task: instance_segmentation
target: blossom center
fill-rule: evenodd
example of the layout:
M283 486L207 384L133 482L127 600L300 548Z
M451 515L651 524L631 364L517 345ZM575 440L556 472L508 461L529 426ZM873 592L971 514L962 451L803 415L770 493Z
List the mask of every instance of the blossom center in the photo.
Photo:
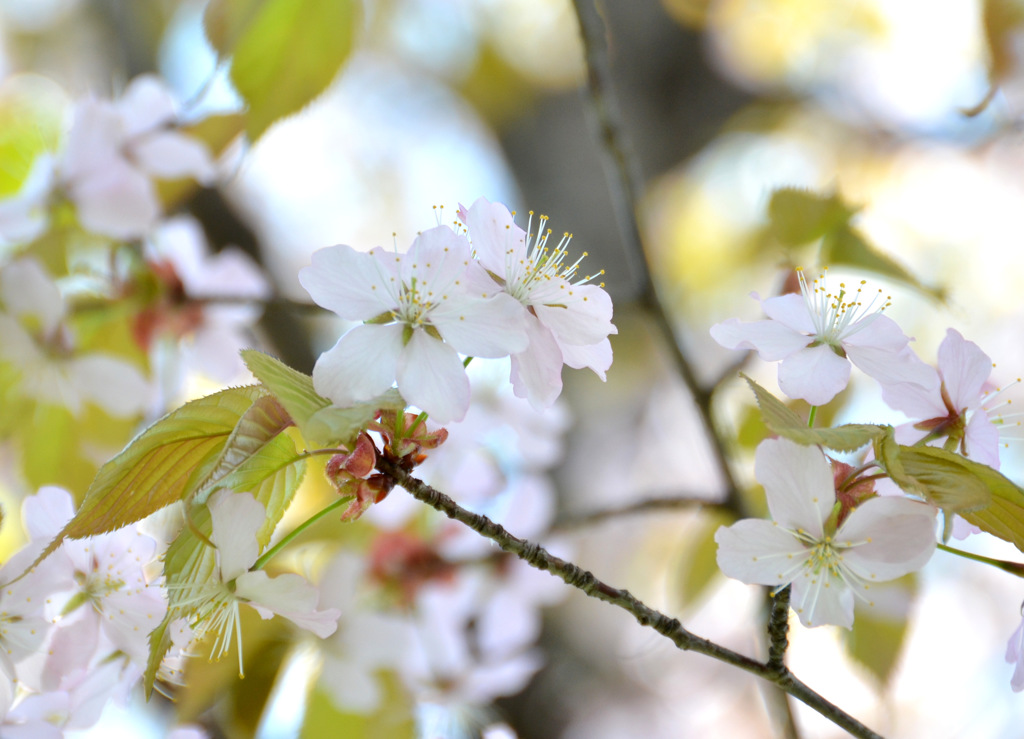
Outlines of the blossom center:
M827 266L820 275L808 283L802 268L797 268L797 275L802 295L814 326L817 342L841 350L841 341L865 327L886 309L890 304L891 296L883 298L881 288L866 306L862 301L863 291L866 281L862 280L854 292L850 293L844 283L840 283L838 293L830 292L826 283Z
M568 246L574 236L566 231L556 245L548 244L553 230L546 228L548 217L540 214L537 232L531 231L534 212L530 210L525 239L525 248L521 251L511 246L505 250L506 292L524 304L529 304L530 295L533 291L554 279L564 280L575 286L584 284L596 277L604 274L604 270L573 281L576 277L579 266L588 253L584 251L576 261L567 264ZM512 230L510 225L506 227L511 238Z

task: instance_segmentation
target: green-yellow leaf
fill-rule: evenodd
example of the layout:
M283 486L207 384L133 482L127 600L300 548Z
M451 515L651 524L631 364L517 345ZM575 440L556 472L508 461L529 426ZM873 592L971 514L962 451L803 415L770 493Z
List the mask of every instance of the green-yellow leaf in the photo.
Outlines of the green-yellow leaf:
M771 232L785 246L798 246L820 239L827 233L848 221L854 211L848 208L837 195L821 195L810 191L794 188L781 188L773 192L768 208Z
M910 491L921 495L932 504L947 511L963 514L989 506L996 488L1006 484L1019 491L1013 483L991 468L940 448L924 446L919 447L899 446L898 459L904 476L913 482ZM894 481L899 485L901 480L894 476Z
M247 103L246 132L254 141L274 122L300 110L324 91L351 53L357 29L361 22L361 2L357 0L211 0L203 17L207 36L222 57L231 57L230 77L235 87Z
M215 463L207 474L196 487L193 499L195 503L204 503L214 490L227 486L223 480L267 445L286 428L292 425L292 420L279 402L272 396L268 395L257 399L238 421Z
M65 538L80 538L115 530L137 521L183 498L190 492L189 485L197 480L197 471L217 458L241 417L266 392L260 385L229 389L191 402L161 418L138 436L119 454L100 468L75 516L40 556L40 560L56 549Z
M765 424L773 433L803 445L819 445L838 451L854 451L883 436L889 427L869 424L848 424L833 428L809 428L806 422L795 412L750 378L741 374L750 386L756 397Z
M908 285L940 301L944 300L944 293L943 289L926 286L904 267L884 253L871 246L857 230L846 224L826 234L822 241L819 258L821 264L855 267Z

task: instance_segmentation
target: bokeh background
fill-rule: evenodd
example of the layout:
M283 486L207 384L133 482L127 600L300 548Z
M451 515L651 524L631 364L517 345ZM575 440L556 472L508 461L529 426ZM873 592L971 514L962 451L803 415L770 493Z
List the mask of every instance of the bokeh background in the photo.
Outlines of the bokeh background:
M607 0L602 4L613 84L629 154L644 186L636 206L651 270L682 347L703 383L711 383L738 359L709 340L708 326L732 316L758 317L750 292L778 292L791 266L819 267L816 243L797 248L775 239L767 214L774 189L793 186L837 197L856 211L851 222L861 238L944 296L871 275L894 298L890 311L929 363L949 325L980 345L996 361L996 381L1010 384L1024 369L1024 186L1024 78L1014 56L1024 11L1011 0ZM580 523L578 516L654 498L718 500L723 490L694 406L659 335L637 303L642 286L623 247L591 105L582 89L586 73L576 14L570 0L368 0L355 52L327 92L304 111L275 125L255 146L229 151L222 185L199 193L182 207L201 220L214 247L239 244L267 269L280 295L305 300L295 275L315 249L332 244L407 246L417 231L433 224L432 205L454 209L481 196L547 214L600 269L616 306L615 362L605 385L587 373L566 373L566 399L572 420L563 457L554 469L561 531L582 566L673 615L697 633L746 652L760 650L761 592L710 573L705 547L714 508L665 505L640 513ZM916 582L916 598L893 605L894 622L908 621L902 638L876 638L851 658L850 635L836 629L793 630L790 667L810 685L888 737L1018 737L1024 718L1024 696L1012 693L1002 651L1020 616L1024 582L939 552ZM523 693L499 703L500 715L525 739L615 739L623 737L774 736L778 730L758 681L703 657L681 653L616 609L574 594L546 615L546 666ZM156 70L168 80L194 118L240 106L203 35L201 0L0 0L0 86L25 85L53 98L115 94L136 74ZM260 329L278 354L305 372L336 335L336 327L278 304L268 308ZM727 378L715 398L715 418L745 484L757 431L743 383ZM869 383L855 381L836 416L840 421L899 422ZM93 736L139 736L142 708L109 717ZM798 704L793 707L804 736L841 736L840 730ZM1015 559L1013 547L979 537L964 546L986 554ZM1024 472L1011 432L1005 472L1019 482ZM745 368L767 387L774 387L774 370L754 358ZM289 736L285 721L261 728L261 737Z

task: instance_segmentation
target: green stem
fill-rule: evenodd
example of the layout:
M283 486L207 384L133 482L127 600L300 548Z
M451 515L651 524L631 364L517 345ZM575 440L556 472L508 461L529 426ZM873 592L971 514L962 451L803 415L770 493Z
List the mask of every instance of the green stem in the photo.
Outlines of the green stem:
M810 408L808 418L808 427L813 429L814 425L816 416L818 408L819 407L811 405Z
M996 559L956 549L940 543L936 546L941 550L969 560L992 566L1007 572L1016 576L1024 578L1024 564L1003 560Z
M258 570L263 568L270 560L311 526L333 511L347 504L352 500L353 496L343 496L309 518L284 537L275 545L261 556L252 566L251 570Z

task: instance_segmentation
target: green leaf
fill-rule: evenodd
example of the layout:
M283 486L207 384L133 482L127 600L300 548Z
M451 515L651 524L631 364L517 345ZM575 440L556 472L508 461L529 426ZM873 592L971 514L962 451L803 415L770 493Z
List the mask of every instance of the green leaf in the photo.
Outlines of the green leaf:
M1024 552L1024 490L997 471L983 465L977 465L976 473L986 484L991 495L991 501L987 507L977 510L961 511L960 515L970 523L995 536L1011 543Z
M822 238L825 234L847 222L855 211L848 208L837 195L822 195L806 190L794 188L781 188L774 191L769 202L768 211L771 233L785 246L799 246Z
M135 522L187 496L196 480L198 470L216 460L241 417L266 392L260 385L229 389L191 402L161 418L129 443L126 449L101 467L75 516L41 554L37 562L55 550L65 538L80 538L111 531Z
M324 91L351 53L357 29L361 22L361 3L357 0L211 0L205 12L204 21L207 37L222 58L231 57L230 77L235 87L247 103L246 132L254 141L275 121L300 110Z
M255 350L244 350L241 355L248 368L270 391L287 411L308 441L316 446L329 447L338 444L349 445L375 416L378 410L403 410L406 404L396 389L391 389L374 400L344 409L332 406L331 401L317 394L313 386L312 378L286 365L276 358Z
M805 420L770 393L746 375L741 373L750 386L756 397L765 424L773 433L803 445L819 445L838 451L854 451L883 436L889 427L869 424L848 424L833 428L809 428Z
M847 224L826 234L822 242L819 257L820 263L824 265L845 265L874 273L906 284L940 301L945 300L945 291L940 288L935 288L924 285L909 271L887 255L873 248L857 230Z
M226 485L223 480L268 444L286 428L292 425L292 420L279 402L272 396L265 396L257 399L238 421L215 463L210 470L195 487L194 502L204 503L212 492Z
M1016 486L995 470L954 453L935 447L922 446L914 447L900 445L898 449L898 464L903 470L895 475L890 471L890 475L896 483L910 492L919 494L929 502L944 510L961 514L982 509L991 503L994 490L1004 483L1017 490ZM892 465L893 457L890 449L886 461ZM910 483L909 488L904 484L908 479Z

